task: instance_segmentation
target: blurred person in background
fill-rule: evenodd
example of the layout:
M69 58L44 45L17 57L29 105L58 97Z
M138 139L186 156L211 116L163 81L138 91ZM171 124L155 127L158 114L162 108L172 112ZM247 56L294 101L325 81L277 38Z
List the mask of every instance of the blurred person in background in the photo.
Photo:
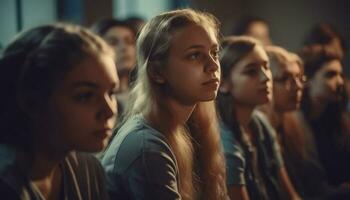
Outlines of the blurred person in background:
M256 110L257 106L265 104L271 100L272 94L272 79L269 64L269 59L261 43L252 37L242 36L228 38L223 42L220 58L222 77L220 88L217 100L217 105L221 122L221 139L223 144L227 167L227 181L228 193L231 199L245 200L254 199L267 200L300 199L290 182L282 157L276 134L266 118L261 112Z
M265 20L261 18L252 16L248 16L246 17L241 19L235 27L232 33L232 35L239 36L243 35L250 36L260 41L264 46L269 45L273 44L272 43L270 35L270 28L269 23Z
M130 82L130 73L134 68L136 64L136 58L135 33L133 29L129 24L124 21L120 21L115 19L104 19L95 23L92 27L92 31L96 33L102 37L115 51L117 56L116 59L116 65L118 73L120 80L120 88L117 96L118 100L118 113L120 113L120 118L124 110L128 98Z

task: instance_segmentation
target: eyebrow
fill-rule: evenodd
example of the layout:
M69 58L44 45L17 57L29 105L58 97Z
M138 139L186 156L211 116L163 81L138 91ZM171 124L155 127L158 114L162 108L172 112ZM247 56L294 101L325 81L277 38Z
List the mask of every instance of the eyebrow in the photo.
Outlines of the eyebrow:
M263 66L268 65L269 62L265 60L261 61L254 61L247 64L246 66L261 65L265 65Z
M91 82L85 81L79 81L72 84L72 86L73 88L86 87L94 89L99 89L100 87L96 84ZM115 82L111 83L110 88L113 89L119 89L120 85L118 80L117 82Z
M100 87L96 84L91 82L85 81L76 81L78 82L74 82L72 85L72 87L76 88L81 87L87 87L97 89Z
M185 50L196 49L200 48L204 48L204 45L198 44L194 45L193 45L185 49ZM209 48L215 48L213 47L219 48L219 45L218 44L214 44Z

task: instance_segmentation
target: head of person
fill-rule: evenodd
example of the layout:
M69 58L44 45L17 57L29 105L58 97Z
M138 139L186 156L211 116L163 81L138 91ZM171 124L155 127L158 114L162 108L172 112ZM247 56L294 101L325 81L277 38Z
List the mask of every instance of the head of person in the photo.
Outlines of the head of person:
M345 90L344 86L343 71L341 56L331 48L326 47L328 46L316 45L312 45L304 48L301 53L304 63L304 72L307 80L306 88L308 92L308 96L312 99L316 99L321 102L326 103L334 103L344 101Z
M125 21L127 23L133 28L135 33L139 33L139 32L145 24L146 23L145 19L141 18L143 17L135 16L130 16L132 17L128 17Z
M121 21L114 19L102 19L94 24L92 28L93 32L94 32L101 36L116 52L117 57L116 58L116 62L118 73L122 75L124 74L128 75L133 68L135 67L136 63L136 54L135 43L136 33L133 29L127 22Z
M342 58L347 49L347 46L345 41L343 37L333 25L328 23L319 23L314 26L305 38L304 43L304 45L308 46L313 45L322 45L328 47L326 48L331 48Z
M220 71L218 57L219 46L218 41L218 23L214 17L207 13L203 13L188 9L168 12L157 16L150 20L142 29L137 40L137 78L133 89L131 93L131 99L130 104L132 107L128 110L134 113L146 113L152 102L161 103L163 98L171 98L184 105L194 105L199 102L213 100L216 96L220 75Z
M276 111L281 113L294 110L299 108L302 96L302 91L305 78L303 74L303 67L301 59L295 53L291 53L280 47L274 46L269 46L265 48L270 60L270 68L272 73L273 83L273 106Z
M250 37L244 36L238 37L230 37L223 41L222 46L222 50L220 55L221 71L222 73L221 82L218 99L219 107L220 112L231 112L233 111L226 108L227 104L233 104L236 106L244 106L253 108L258 105L264 104L270 101L272 97L272 83L271 72L269 66L269 59L262 45L256 40Z
M64 24L38 26L22 33L6 47L0 61L1 72L1 90L7 94L1 100L1 128L3 132L0 137L1 142L25 151L36 149L44 149L56 156L72 150L91 152L100 151L107 145L115 119L116 109L116 101L114 94L119 85L119 81L115 67L113 50L100 38L82 27Z
M233 33L233 35L239 36L243 35L250 36L258 40L264 45L270 45L271 43L269 25L267 21L261 18L251 16L249 17L244 18L240 21L239 21Z
M219 45L218 40L219 33L218 22L215 17L210 14L189 9L185 9L167 12L156 16L144 25L137 39L137 77L130 94L125 120L136 114L148 114L155 104L165 111L170 105L164 104L175 101L182 106L196 107L194 112L200 116L193 116L195 123L200 118L210 118L202 115L215 115L214 111L209 113L199 111L201 102L212 101L216 96L220 80L220 70L218 58ZM199 176L202 182L202 194L210 199L221 199L225 192L223 160L217 161L221 154L218 132L213 132L216 126L212 124L197 137L205 136L201 140L191 133L191 138L207 148L202 148L197 152L200 154L207 151L207 158L200 161L202 169ZM183 199L196 199L196 179L193 179L193 148L191 139L187 136L164 133L168 140L176 156L180 174L180 193ZM210 105L210 103L202 106Z

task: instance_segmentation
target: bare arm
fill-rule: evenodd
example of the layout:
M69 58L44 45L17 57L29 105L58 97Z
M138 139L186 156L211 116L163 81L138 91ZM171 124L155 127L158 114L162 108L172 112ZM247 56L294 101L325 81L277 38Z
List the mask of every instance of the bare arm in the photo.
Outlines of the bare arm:
M229 186L228 189L228 194L231 200L248 200L250 199L247 191L246 186L242 185L243 186L238 185L236 186Z
M291 182L288 174L285 167L281 167L278 173L280 181L284 190L287 192L291 200L301 200L301 198L297 192L296 191L292 183Z

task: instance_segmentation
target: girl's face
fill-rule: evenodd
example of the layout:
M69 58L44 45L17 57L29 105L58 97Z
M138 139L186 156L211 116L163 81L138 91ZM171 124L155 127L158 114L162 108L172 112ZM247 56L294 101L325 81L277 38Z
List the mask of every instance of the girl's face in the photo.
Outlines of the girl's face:
M117 67L118 71L129 71L133 69L135 67L136 63L136 53L135 40L134 33L129 28L120 26L116 26L118 27L113 27L111 28L105 33L104 38L111 47L115 49L117 57Z
M161 69L162 78L168 90L167 94L183 104L189 105L193 105L201 101L206 101L213 100L216 96L220 80L220 67L218 57L219 45L213 29L212 28L204 29L202 26L191 24L174 33L172 38L170 50L167 63L164 69Z
M303 78L303 73L299 66L296 62L288 62L283 65L276 64L273 68L273 92L274 106L278 111L282 112L294 110L298 108L300 104L302 96L303 81L304 77Z
M41 120L46 132L44 135L40 135L53 149L68 150L74 150L90 152L94 152L102 150L107 145L108 140L112 133L112 129L114 125L116 114L116 103L115 93L119 86L119 81L116 70L114 61L112 57L105 56L91 57L85 59L65 75L63 80L58 84L43 111L43 116Z
M310 93L311 97L324 101L329 102L340 101L342 97L342 92L344 85L343 72L341 62L338 60L333 60L323 64L323 65L314 75L310 80L309 85L310 83Z
M260 45L256 45L252 51L233 66L231 73L228 80L223 84L228 85L229 91L234 98L237 104L242 105L256 107L254 106L266 103L271 99L272 91L271 71L270 70L268 57L266 53Z

